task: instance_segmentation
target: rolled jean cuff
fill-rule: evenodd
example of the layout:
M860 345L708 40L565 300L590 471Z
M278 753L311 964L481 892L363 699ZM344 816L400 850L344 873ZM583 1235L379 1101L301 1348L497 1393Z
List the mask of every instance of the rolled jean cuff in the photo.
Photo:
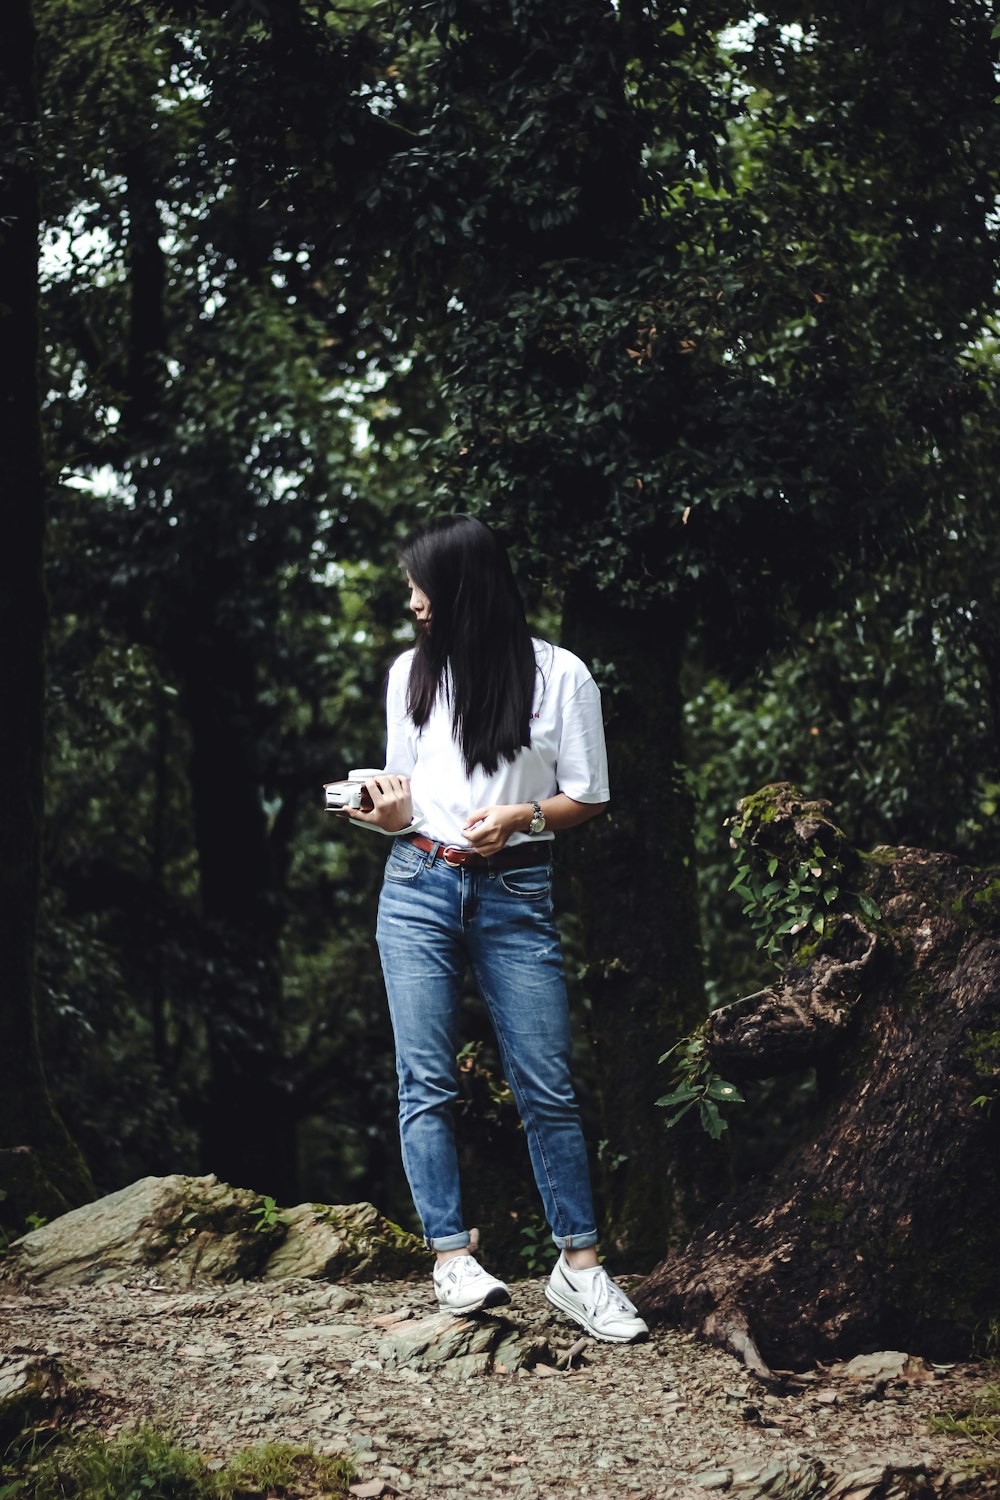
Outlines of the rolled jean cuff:
M599 1238L598 1231L594 1229L581 1234L567 1235L562 1236L552 1233L552 1239L556 1246L563 1250L573 1250L591 1248L597 1244Z
M467 1248L471 1245L471 1237L469 1231L462 1231L453 1235L441 1237L425 1236L425 1243L428 1248L437 1251L446 1251Z

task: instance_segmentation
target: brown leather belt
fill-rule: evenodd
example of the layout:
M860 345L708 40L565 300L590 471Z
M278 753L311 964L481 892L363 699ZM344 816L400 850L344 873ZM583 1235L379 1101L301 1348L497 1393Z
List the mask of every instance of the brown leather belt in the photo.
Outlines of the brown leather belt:
M447 846L419 834L406 835L406 841L425 852L438 854L449 867L489 870L516 868L550 863L552 840L531 844L519 843L512 847L508 846L494 856L484 856L473 851Z

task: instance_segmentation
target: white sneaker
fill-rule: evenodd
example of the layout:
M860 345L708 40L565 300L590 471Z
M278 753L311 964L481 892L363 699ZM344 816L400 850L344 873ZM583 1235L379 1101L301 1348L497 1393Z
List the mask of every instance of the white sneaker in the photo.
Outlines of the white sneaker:
M561 1254L550 1276L544 1293L551 1303L572 1318L597 1339L615 1342L633 1342L648 1335L648 1328L632 1303L601 1266L580 1270L570 1268Z
M437 1300L442 1308L459 1316L509 1302L510 1294L507 1286L487 1272L470 1253L438 1261L433 1270L433 1279Z

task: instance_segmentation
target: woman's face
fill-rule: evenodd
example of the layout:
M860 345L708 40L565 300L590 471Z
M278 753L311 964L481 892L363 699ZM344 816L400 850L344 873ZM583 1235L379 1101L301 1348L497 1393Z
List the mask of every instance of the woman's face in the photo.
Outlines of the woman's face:
M431 604L428 597L413 580L407 571L406 578L409 589L409 597L408 606L414 614L418 625L425 629L429 626L431 618Z

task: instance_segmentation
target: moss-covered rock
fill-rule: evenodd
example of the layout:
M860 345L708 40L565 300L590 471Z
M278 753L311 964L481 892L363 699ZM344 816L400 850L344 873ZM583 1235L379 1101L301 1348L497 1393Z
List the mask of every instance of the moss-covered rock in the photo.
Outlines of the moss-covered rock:
M199 1280L232 1280L257 1274L272 1249L271 1237L258 1233L252 1211L258 1199L252 1192L222 1183L213 1175L194 1177L174 1174L163 1177L151 1176L65 1214L12 1242L3 1273L30 1282L57 1285L123 1280L154 1267L162 1280L175 1284L190 1284Z
M12 1242L1 1274L27 1282L60 1285L126 1280L154 1268L159 1280L173 1285L255 1278L309 1277L348 1281L426 1273L429 1256L418 1238L383 1217L371 1203L340 1205L304 1204L285 1212L248 1190L222 1183L214 1176L150 1176L60 1217Z
M262 1274L269 1279L303 1277L336 1280L366 1280L381 1277L403 1277L414 1273L426 1274L429 1266L428 1253L419 1239L383 1217L371 1203L329 1205L305 1203L285 1212L286 1235L268 1258Z

